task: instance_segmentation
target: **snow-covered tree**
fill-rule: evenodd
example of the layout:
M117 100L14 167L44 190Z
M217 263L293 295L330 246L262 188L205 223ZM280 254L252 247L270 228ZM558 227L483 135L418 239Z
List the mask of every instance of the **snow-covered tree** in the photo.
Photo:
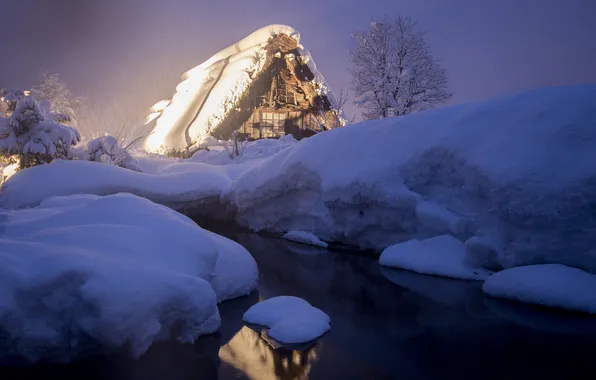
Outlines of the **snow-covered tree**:
M363 116L366 120L405 115L430 108L447 101L452 95L448 90L446 72L433 57L424 38L424 32L418 30L416 22L409 17L400 15L394 20L386 19L372 23L366 32L357 32L353 36L358 46L351 53L352 90L357 98L356 104L363 108Z
M55 158L67 158L71 146L79 142L81 136L74 128L57 123L44 117L37 101L25 91L17 90L2 90L2 95L0 99L8 110L7 117L0 117L0 155L6 157L15 156L18 163L19 169L50 162Z
M35 98L41 102L42 108L47 119L51 119L59 123L75 127L78 125L77 112L82 105L82 98L75 96L67 87L65 83L60 80L59 74L48 74L46 71L39 74L39 83L31 89L31 93Z
M69 153L69 158L75 159L105 163L118 166L135 171L142 172L142 170L135 159L131 156L126 148L119 145L117 139L112 136L102 136L76 146L71 149Z

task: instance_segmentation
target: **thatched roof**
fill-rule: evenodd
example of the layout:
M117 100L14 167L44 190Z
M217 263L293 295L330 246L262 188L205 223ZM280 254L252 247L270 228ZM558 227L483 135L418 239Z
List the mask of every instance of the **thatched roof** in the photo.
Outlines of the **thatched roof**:
M187 149L203 137L218 130L234 112L240 102L261 75L282 58L292 74L299 81L301 90L313 107L325 110L336 109L335 101L324 79L315 66L310 53L301 46L299 33L291 27L280 25L271 25L255 32L235 44L224 49L200 65L183 74L182 81L176 88L176 93L170 102L160 102L161 106L156 109L152 121L153 130L145 140L145 149L152 152L178 151Z

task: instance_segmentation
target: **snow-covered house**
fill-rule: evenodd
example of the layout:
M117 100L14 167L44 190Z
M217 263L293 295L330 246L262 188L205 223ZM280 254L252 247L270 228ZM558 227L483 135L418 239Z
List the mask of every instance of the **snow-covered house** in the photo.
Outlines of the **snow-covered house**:
M299 33L293 28L282 25L271 25L256 31L237 43L222 50L200 65L183 74L183 81L176 88L177 92L171 101L162 101L155 105L152 113L148 118L148 123L154 123L152 132L145 139L145 149L154 152L182 151L193 148L204 136L211 135L221 138L227 138L236 130L243 137L251 139L274 137L291 134L298 138L309 136L315 133L342 125L343 119L333 96L315 65L309 52L301 46Z

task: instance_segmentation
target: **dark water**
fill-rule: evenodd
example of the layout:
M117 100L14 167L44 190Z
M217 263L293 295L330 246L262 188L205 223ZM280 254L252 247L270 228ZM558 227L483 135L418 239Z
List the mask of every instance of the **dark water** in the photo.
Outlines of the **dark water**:
M219 333L201 339L194 345L167 343L155 344L138 362L119 356L98 357L66 365L41 366L17 369L0 368L0 379L49 376L83 379L273 379L277 378L290 379L390 379L477 379L596 379L596 318L547 310L486 298L477 282L457 281L380 268L374 258L344 252L336 253L319 250L273 238L264 238L251 234L238 234L233 237L251 251L259 265L260 279L258 290L249 296L221 304L222 327ZM304 298L330 315L332 330L313 346L302 350L274 350L254 331L242 325L241 316L245 310L260 299L279 295L292 295Z

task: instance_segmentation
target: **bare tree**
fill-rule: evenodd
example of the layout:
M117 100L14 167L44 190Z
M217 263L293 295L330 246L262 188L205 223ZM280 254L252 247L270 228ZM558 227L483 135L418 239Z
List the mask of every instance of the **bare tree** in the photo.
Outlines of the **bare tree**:
M417 30L417 24L410 17L400 15L394 20L386 19L371 23L367 31L354 33L353 37L357 43L357 48L351 51L351 59L352 89L357 98L356 104L364 109L363 116L366 120L405 115L430 108L447 101L453 95L448 91L445 71L432 56L424 39L424 32Z
M60 80L59 74L50 74L46 71L42 71L39 75L39 83L31 89L31 93L37 100L49 102L50 110L50 116L54 121L76 127L77 125L77 112L82 105L83 101L81 97L76 96L67 88L65 83Z
M346 87L342 85L340 89L339 94L336 98L336 104L337 112L335 113L336 117L335 124L336 127L340 126L344 126L353 123L355 119L355 115L348 119L347 116L345 106L351 99L350 93Z

